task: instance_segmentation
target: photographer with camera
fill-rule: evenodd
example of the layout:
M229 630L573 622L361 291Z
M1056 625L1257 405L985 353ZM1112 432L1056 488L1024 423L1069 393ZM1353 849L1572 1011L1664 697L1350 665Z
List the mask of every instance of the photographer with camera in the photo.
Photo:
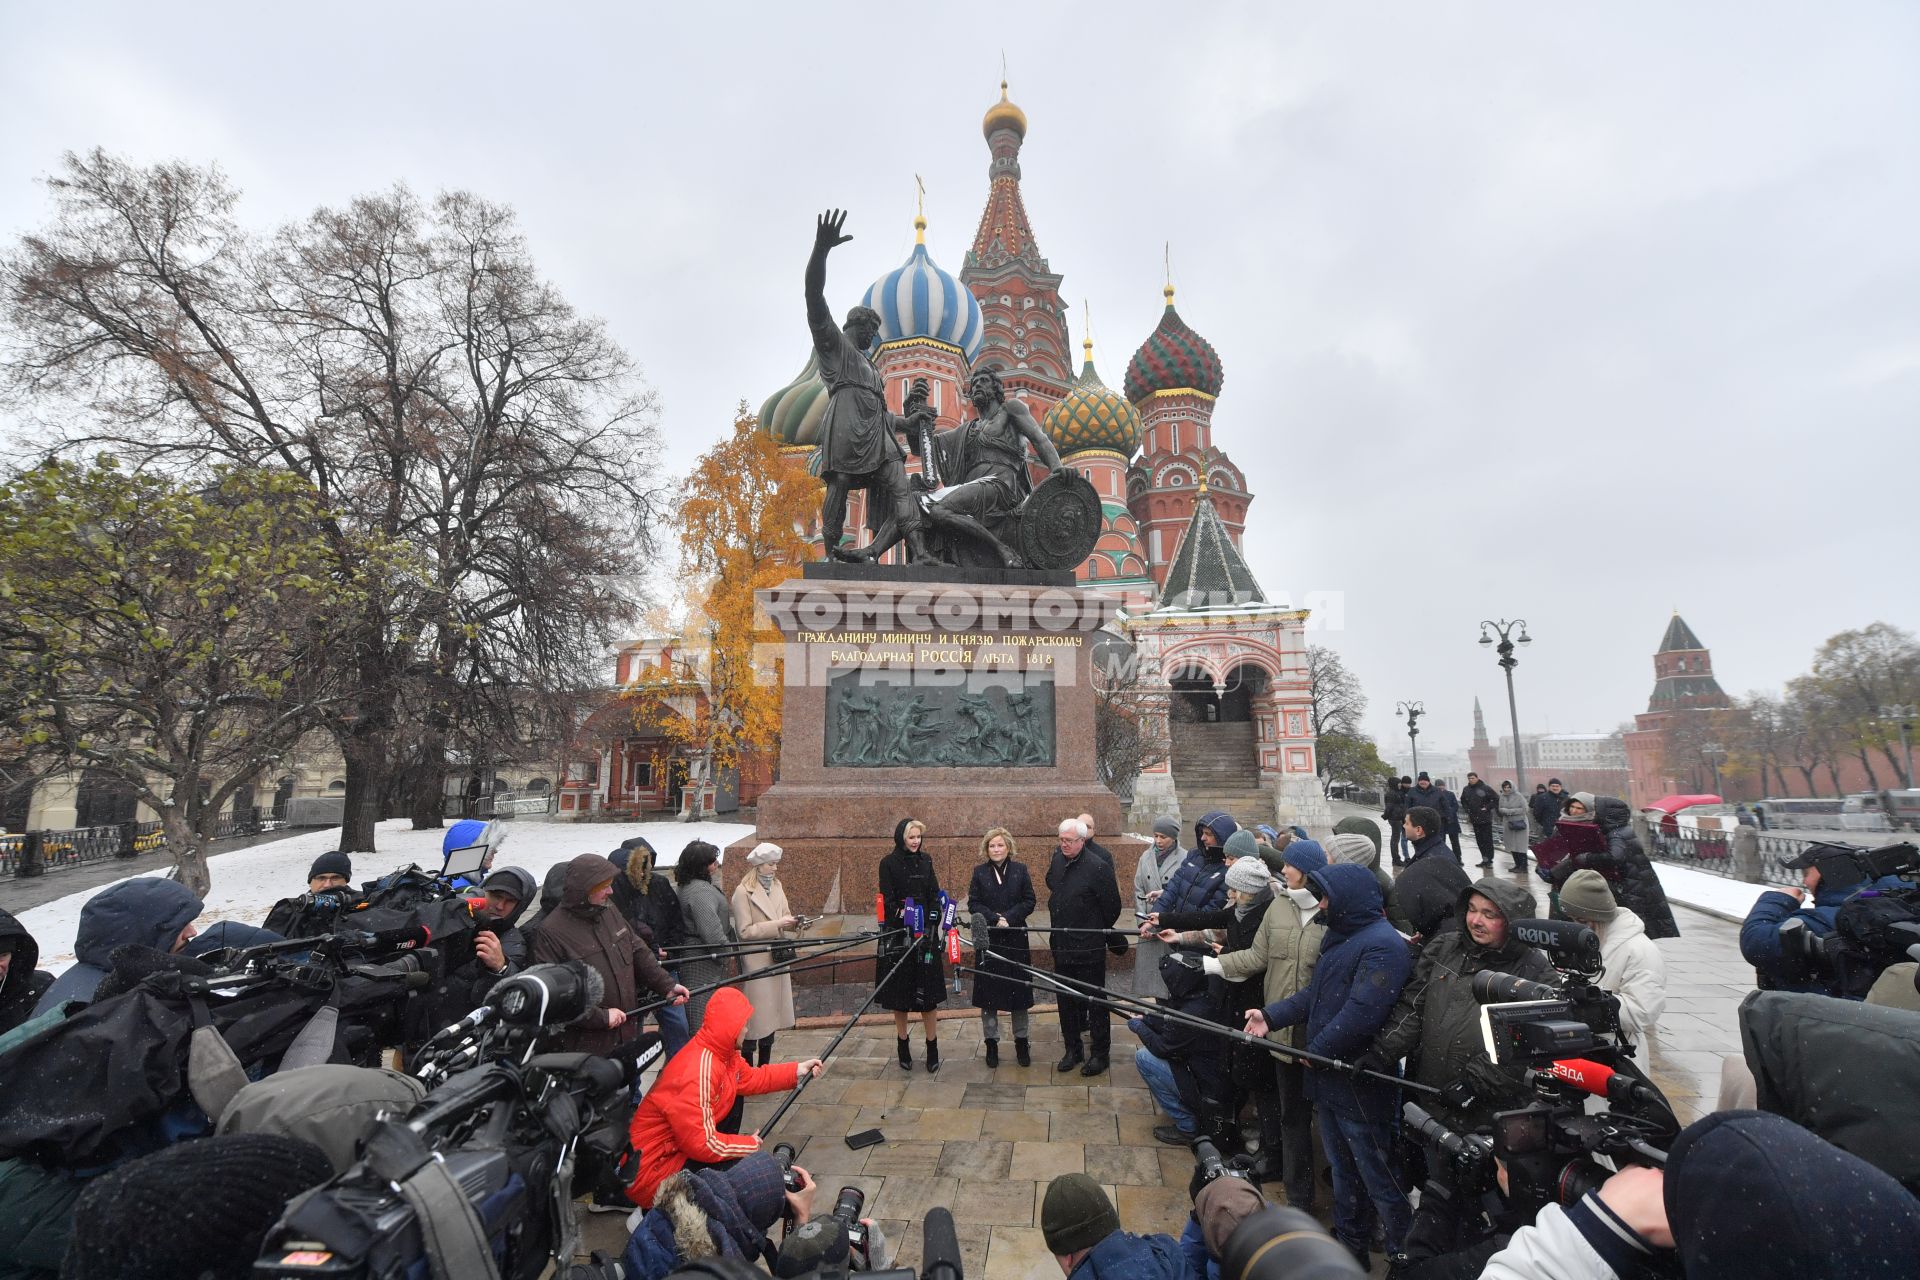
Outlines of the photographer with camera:
M1322 950L1307 988L1265 1008L1246 1011L1246 1032L1266 1036L1271 1029L1305 1023L1307 1052L1348 1061L1360 1056L1393 1011L1412 964L1407 946L1397 931L1386 921L1377 883L1364 867L1343 863L1312 872L1307 883L1318 895L1327 930ZM1362 1197L1369 1197L1384 1227L1387 1252L1399 1253L1411 1221L1411 1205L1392 1168L1391 1143L1397 1095L1392 1086L1307 1064L1305 1092L1318 1109L1322 1141L1333 1176L1335 1236L1363 1267L1368 1267L1371 1221Z
M627 1280L659 1280L698 1258L737 1258L750 1262L771 1263L775 1253L768 1234L777 1222L803 1223L811 1219L818 1185L798 1164L791 1169L799 1189L790 1191L785 1187L786 1170L772 1153L756 1152L725 1168L690 1165L661 1181L651 1206L633 1230L622 1256Z
M1568 1209L1550 1204L1488 1261L1480 1280L1651 1280L1678 1274L1690 1280L1820 1280L1825 1277L1912 1277L1920 1254L1920 1203L1884 1173L1781 1117L1750 1111L1716 1112L1685 1129L1672 1144L1664 1171L1636 1166L1620 1171Z
M1763 990L1814 992L1845 998L1860 998L1865 992L1844 990L1830 967L1809 956L1805 939L1824 940L1836 932L1840 908L1865 887L1892 894L1914 887L1893 874L1871 878L1863 851L1843 844L1812 844L1783 866L1801 873L1802 888L1772 889L1759 895L1741 927L1740 947L1743 957L1756 968L1756 984ZM1809 894L1813 902L1802 905Z
M1198 1280L1173 1238L1163 1234L1140 1236L1124 1231L1116 1210L1099 1184L1083 1172L1060 1175L1051 1180L1041 1204L1040 1225L1045 1243L1064 1276L1072 1280Z
M53 981L32 1010L35 1017L70 1001L88 1002L111 970L113 952L124 946L149 947L169 954L181 952L196 934L192 923L203 911L203 902L182 883L155 876L141 876L112 885L89 898L81 909L74 945L75 963Z
M687 989L675 982L619 912L608 907L617 871L606 857L592 853L578 855L567 866L560 905L542 917L533 937L532 958L545 964L577 959L596 969L605 984L603 1004L586 1021L567 1028L560 1045L567 1051L606 1055L639 1035L639 1026L630 1022L624 1010L635 1005L641 988L676 1004L686 1003Z
M1535 897L1525 888L1489 876L1461 893L1457 908L1465 928L1445 932L1427 942L1372 1053L1382 1065L1407 1059L1412 1080L1444 1090L1429 1108L1449 1128L1472 1131L1503 1107L1525 1102L1532 1093L1518 1069L1499 1068L1488 1058L1480 1030L1480 1002L1474 998L1471 981L1476 972L1495 971L1542 983L1554 983L1557 974L1545 954L1510 937L1510 922L1536 915Z
M1154 1138L1170 1145L1185 1145L1198 1135L1217 1136L1230 1125L1230 1087L1227 1061L1210 1033L1183 1022L1148 1014L1131 1018L1127 1024L1141 1042L1135 1054L1135 1066L1154 1100L1171 1123L1154 1127ZM1169 994L1155 999L1170 1011L1215 1023L1224 1013L1204 973L1185 962L1181 956L1169 954L1160 959L1160 977Z

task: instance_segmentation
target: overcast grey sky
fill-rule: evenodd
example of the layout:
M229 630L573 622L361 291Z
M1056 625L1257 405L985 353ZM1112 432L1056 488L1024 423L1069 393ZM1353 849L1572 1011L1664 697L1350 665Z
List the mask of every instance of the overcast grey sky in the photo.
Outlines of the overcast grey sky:
M828 294L838 310L910 251L913 174L925 178L933 257L957 272L988 189L980 116L997 95L1001 53L1031 128L1022 156L1026 205L1082 333L1081 299L1091 304L1097 361L1110 384L1158 318L1162 244L1170 240L1181 314L1218 347L1227 373L1215 433L1254 488L1247 556L1270 595L1343 592L1340 628L1313 637L1342 651L1374 699L1369 726L1390 743L1396 699L1425 700L1424 744L1465 746L1476 692L1499 733L1505 696L1493 657L1474 643L1481 617L1526 616L1536 639L1518 672L1523 730L1606 730L1645 706L1653 647L1677 605L1709 646L1730 692L1769 687L1802 670L1822 637L1878 619L1920 628L1911 579L1920 380L1920 7L1909 4L1318 5L730 6L10 4L0 9L0 230L7 241L48 216L40 180L66 150L101 145L139 160L219 161L245 191L244 215L266 226L401 180L423 193L460 186L516 207L540 264L581 308L604 315L660 392L676 471L801 366L807 351L799 283L816 210L845 205L856 240L834 256Z

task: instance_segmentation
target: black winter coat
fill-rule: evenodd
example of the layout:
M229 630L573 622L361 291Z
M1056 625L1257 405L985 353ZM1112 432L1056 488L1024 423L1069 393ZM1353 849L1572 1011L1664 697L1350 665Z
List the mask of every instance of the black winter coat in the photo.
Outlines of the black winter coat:
M1423 942L1461 926L1456 913L1461 895L1471 884L1464 871L1454 859L1443 833L1433 833L1417 848L1412 859L1396 876L1393 883L1395 903Z
M1471 824L1491 823L1498 809L1498 793L1483 781L1478 781L1465 788L1460 794L1459 800L1466 813Z
M619 848L607 856L621 872L613 883L613 902L636 928L650 934L653 944L660 948L677 948L685 943L685 930L681 903L669 875L658 872L654 854L650 847L631 849Z
M1387 790L1383 804L1382 817L1393 827L1398 828L1404 818L1409 805L1406 791L1396 786Z
M898 934L884 941L877 951L875 977L881 984L876 1003L895 1012L924 1012L943 1005L947 995L944 962L944 941L939 934L940 885L929 853L908 851L904 844L905 819L896 828L894 849L880 863L878 879L887 929L903 927L905 903L909 898L926 912L924 931L918 939ZM911 949L915 957L901 962L902 955Z
M1056 849L1046 877L1051 925L1059 929L1111 930L1121 913L1121 898L1112 864L1084 854L1071 860ZM1050 945L1055 961L1083 967L1104 966L1105 939L1097 932L1052 933Z
M975 1007L1003 1011L1027 1010L1034 1004L1029 975L1011 966L1033 963L1025 921L1038 905L1032 882L1026 866L1010 857L998 872L990 861L981 863L972 873L967 896L967 912L986 916L989 921L1005 916L1011 927L1002 928L990 924L984 934L984 943L995 954L975 961L983 972L975 975L971 1000ZM977 929L974 935L978 946L982 936Z
M1529 807L1535 822L1539 826L1543 838L1553 834L1561 811L1561 796L1557 796L1549 791L1541 791L1534 794L1529 800Z
M1549 882L1557 891L1576 870L1587 869L1598 871L1609 881L1618 900L1642 920L1649 938L1656 939L1680 937L1673 913L1652 863L1631 828L1631 809L1625 802L1613 797L1598 797L1595 801L1595 823L1607 837L1607 850L1575 855L1560 862L1548 873Z
M1251 948L1275 899L1270 895L1240 918L1231 905L1214 910L1162 915L1161 926L1183 932L1212 929L1225 931L1222 952L1244 951ZM1237 1091L1265 1093L1278 1089L1278 1079L1272 1068L1274 1056L1256 1047L1237 1043L1231 1046L1230 1078ZM1209 977L1211 994L1226 1016L1261 1006L1266 1002L1263 971L1233 983L1219 977ZM1295 909L1290 902L1282 902L1283 909Z
M1151 1014L1131 1019L1128 1024L1148 1051L1170 1064L1183 1101L1196 1115L1201 1133L1216 1135L1227 1124L1231 1107L1227 1056L1218 1052L1220 1041L1213 1033ZM1218 984L1173 956L1162 957L1159 971L1170 994L1155 1000L1159 1006L1224 1026L1230 1022L1217 999Z

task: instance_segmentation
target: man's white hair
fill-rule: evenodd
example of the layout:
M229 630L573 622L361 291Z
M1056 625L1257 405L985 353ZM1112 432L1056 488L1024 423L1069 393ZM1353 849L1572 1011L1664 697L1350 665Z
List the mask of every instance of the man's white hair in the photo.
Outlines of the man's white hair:
M1076 817L1062 820L1058 828L1058 833L1063 835L1070 832L1079 838L1084 839L1089 838L1090 832L1086 824Z

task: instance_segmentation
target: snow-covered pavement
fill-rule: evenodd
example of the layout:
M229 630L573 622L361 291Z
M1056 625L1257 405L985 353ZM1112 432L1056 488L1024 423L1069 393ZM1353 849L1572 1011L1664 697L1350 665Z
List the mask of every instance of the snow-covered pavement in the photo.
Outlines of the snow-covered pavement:
M523 867L539 881L550 867L584 852L608 852L630 836L645 836L659 852L661 865L671 867L686 844L698 839L725 847L753 831L751 824L710 822L684 823L678 821L581 824L511 821L494 865ZM214 884L197 924L202 928L224 919L258 925L276 900L305 890L305 872L316 855L338 847L339 828L316 829L260 846L217 856L208 862ZM411 864L438 869L445 830L415 831L406 819L379 823L376 854L355 854L354 880L362 883ZM82 905L107 886L95 886L26 911L19 917L41 946L41 966L58 974L73 963L73 944Z

